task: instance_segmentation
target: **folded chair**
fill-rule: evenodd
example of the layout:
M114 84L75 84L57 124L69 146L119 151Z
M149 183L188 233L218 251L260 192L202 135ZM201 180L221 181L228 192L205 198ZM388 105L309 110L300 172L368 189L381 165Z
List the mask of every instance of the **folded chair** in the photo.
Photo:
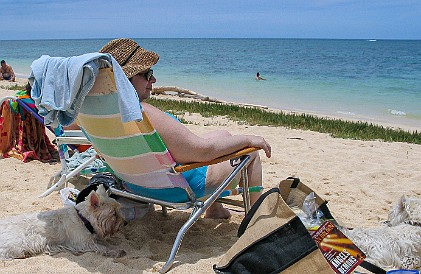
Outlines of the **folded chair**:
M83 175L90 175L107 171L108 169L100 159L98 159L96 151L92 148L80 153L75 145L90 145L90 143L81 130L64 130L61 126L53 131L56 133L55 143L59 149L59 153L61 168L58 172L51 176L46 191L39 195L39 198L45 197L52 193L53 191L58 190L70 180L76 176ZM73 150L73 154L70 158L68 151L68 146Z
M48 126L45 127L55 135L55 142L57 146L61 165L61 169L51 177L46 191L39 196L44 197L54 191L59 189L57 185L61 186L67 183L72 178L78 175L87 175L99 172L103 172L107 170L105 166L100 161L96 156L96 153L93 149L83 154L88 157L74 157L80 155L77 149L76 145L89 145L89 142L81 130L64 130L62 126L59 125L55 128ZM44 119L38 113L34 102L26 92L19 91L15 96L7 96L1 99L0 100L0 106L5 102L11 104L16 103L16 111L20 111L22 116L28 113L34 117L39 122L44 126ZM74 154L71 158L68 153L69 149L73 150Z
M143 202L147 202L180 210L192 209L191 215L185 224L181 227L175 240L168 260L159 272L164 273L171 268L183 237L187 231L204 212L220 197L233 193L225 189L239 172L242 176L243 188L232 192L242 192L246 213L250 207L246 165L250 158L249 153L257 150L257 148L248 148L206 163L193 163L181 166L176 164L159 135L149 121L146 112L142 113L143 121L122 122L118 106L118 93L123 91L117 91L112 68L101 68L93 87L85 98L77 118L77 122L89 140L115 176L122 182L120 186L111 186L108 191L112 194ZM230 159L233 171L219 186L213 194L206 197L196 197L181 172L205 165L215 164Z

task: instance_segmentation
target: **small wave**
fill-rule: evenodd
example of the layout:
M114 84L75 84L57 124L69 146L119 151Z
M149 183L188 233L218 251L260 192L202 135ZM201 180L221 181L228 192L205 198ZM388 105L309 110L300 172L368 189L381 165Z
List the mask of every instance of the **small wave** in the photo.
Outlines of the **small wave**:
M343 111L337 111L338 114L348 115L355 116L355 113L351 112Z
M397 110L392 110L390 109L388 110L390 114L400 116L406 116L407 114L405 112Z
M15 76L18 78L29 78L29 75L27 74L19 73L15 73Z

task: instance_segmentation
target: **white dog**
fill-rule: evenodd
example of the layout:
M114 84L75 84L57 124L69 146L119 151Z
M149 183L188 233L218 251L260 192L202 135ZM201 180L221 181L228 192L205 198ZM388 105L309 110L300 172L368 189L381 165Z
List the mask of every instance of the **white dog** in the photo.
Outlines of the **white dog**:
M344 233L367 255L367 260L381 267L388 268L411 269L417 269L421 268L421 198L410 198L403 195L398 203L389 213L388 221L383 226L371 228L358 228L350 230L345 229Z
M120 204L116 201L108 196L103 186L101 184L96 191L92 191L86 198L86 200L78 204L74 207L66 207L56 210L38 213L21 215L15 216L0 220L0 259L24 258L44 253L54 254L62 251L69 251L73 253L95 252L107 256L116 257L125 256L125 251L112 249L104 245L98 243L98 238L103 238L114 234L125 223L120 211Z

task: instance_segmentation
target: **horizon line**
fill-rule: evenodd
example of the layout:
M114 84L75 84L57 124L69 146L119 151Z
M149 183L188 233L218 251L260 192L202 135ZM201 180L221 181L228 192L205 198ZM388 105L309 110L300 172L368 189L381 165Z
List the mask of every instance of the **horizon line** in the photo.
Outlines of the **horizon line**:
M110 40L119 38L142 39L222 39L251 39L249 40L257 39L255 40L262 39L273 39L296 40L366 40L385 41L389 40L389 41L393 40L410 41L420 41L421 38L417 39L413 38L377 38L373 37L367 38L307 38L309 37L302 38L298 37L294 38L288 37L259 37L261 38L255 37L141 37L143 38L137 37L103 37L101 38L40 38L26 39L0 39L0 41L30 41L53 40Z

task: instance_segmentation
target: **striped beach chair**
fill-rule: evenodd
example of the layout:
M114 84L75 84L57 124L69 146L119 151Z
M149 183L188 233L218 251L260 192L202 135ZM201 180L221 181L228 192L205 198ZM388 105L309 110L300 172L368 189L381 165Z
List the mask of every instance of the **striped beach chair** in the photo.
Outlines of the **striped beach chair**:
M225 190L232 180L238 173L242 174L243 189L248 190L247 173L245 166L250 159L249 153L258 150L254 148L249 148L206 163L194 163L186 165L177 165L159 135L149 121L147 114L143 112L143 120L123 123L120 114L118 104L118 95L113 73L112 68L101 68L94 85L85 99L77 118L78 123L93 146L115 176L122 181L121 188L109 187L109 193L143 202L147 202L180 210L193 209L190 217L186 223L182 226L177 235L169 257L161 271L163 273L169 270L172 265L184 235L187 231L212 203L223 196L235 193L242 192L245 210L249 210L249 192L240 190L230 191ZM231 174L224 180L213 194L206 197L196 197L183 176L182 172L196 167L218 163L231 159L233 170Z

